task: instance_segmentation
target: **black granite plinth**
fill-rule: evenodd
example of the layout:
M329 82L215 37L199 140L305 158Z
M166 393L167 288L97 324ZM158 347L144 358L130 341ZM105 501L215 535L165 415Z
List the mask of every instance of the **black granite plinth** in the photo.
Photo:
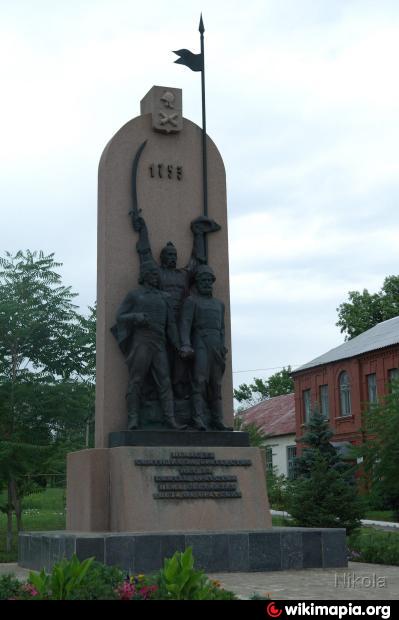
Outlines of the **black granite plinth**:
M162 430L137 430L133 431L125 431L113 432L109 434L109 448L128 446L162 446L185 447L246 447L250 445L249 440L249 434L241 431L184 431Z
M193 550L196 567L208 572L262 572L293 569L347 567L346 533L344 529L324 529L284 527L276 527L262 531L137 533L84 533L64 531L52 532L23 532L19 534L19 565L33 570L51 570L52 566L64 557L70 558L75 552L80 560L94 556L97 560L106 564L118 566L132 573L148 573L156 571L162 567L164 558L172 556L175 551L181 551L190 546Z

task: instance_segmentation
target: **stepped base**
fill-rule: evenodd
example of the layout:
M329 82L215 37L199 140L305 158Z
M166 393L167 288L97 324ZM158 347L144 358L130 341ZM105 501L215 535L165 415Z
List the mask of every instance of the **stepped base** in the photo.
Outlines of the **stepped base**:
M131 573L148 573L156 571L162 567L164 558L172 556L175 551L183 551L187 547L192 547L196 568L200 568L207 572L261 572L297 569L347 567L346 535L344 529L325 529L277 527L261 531L211 532L123 533L85 533L65 531L51 532L24 532L19 535L19 565L33 570L51 570L52 566L64 557L70 558L75 552L80 560L93 556L99 561L109 565L118 566Z

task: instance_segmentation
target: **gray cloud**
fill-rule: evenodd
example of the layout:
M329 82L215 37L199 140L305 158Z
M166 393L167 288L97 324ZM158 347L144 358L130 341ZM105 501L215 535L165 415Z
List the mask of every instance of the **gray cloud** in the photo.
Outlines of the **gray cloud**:
M140 99L154 83L183 87L185 115L200 124L199 76L174 65L171 50L178 47L198 48L197 22L201 8L204 14L207 42L208 129L225 159L228 184L234 370L269 368L305 362L342 341L336 322L336 308L350 289L367 287L377 291L386 275L398 272L398 199L399 87L394 77L397 71L399 7L395 1L337 0L316 3L311 0L203 2L200 8L189 3L155 0L147 5L126 0L98 0L94 3L21 0L1 5L0 48L0 72L3 88L1 107L0 193L2 208L1 248L12 250L27 248L54 251L63 266L64 280L77 291L83 307L95 299L97 162L105 145L122 124L138 114ZM252 379L253 374L235 374L236 381Z

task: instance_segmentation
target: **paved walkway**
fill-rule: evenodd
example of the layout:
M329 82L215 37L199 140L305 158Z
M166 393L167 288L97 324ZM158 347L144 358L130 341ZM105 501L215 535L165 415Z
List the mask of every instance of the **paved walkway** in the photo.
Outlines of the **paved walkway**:
M316 569L280 571L264 573L221 573L209 575L213 579L219 580L224 587L245 599L251 598L253 594L263 595L267 593L271 599L286 599L359 600L399 600L399 567L364 563L350 562L347 569Z
M279 571L264 573L225 573L209 574L210 578L220 581L223 587L237 594L240 598L249 599L255 593L262 596L268 594L271 599L287 599L356 600L399 600L399 567L351 562L346 569L313 569L290 571ZM28 576L29 570L21 568L15 563L6 564L2 563L0 567L0 574L13 573L22 580Z

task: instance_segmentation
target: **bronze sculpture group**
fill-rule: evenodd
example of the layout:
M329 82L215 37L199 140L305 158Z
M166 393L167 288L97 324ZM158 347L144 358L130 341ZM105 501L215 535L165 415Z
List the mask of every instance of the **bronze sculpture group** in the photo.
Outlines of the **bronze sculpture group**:
M136 246L140 261L139 287L129 292L119 308L112 331L125 358L129 373L128 387L126 396L128 415L128 430L136 430L147 426L144 411L149 409L149 403L157 402L161 412L161 426L175 430L184 430L188 427L199 431L214 430L227 430L223 423L221 388L226 356L224 325L224 304L213 296L214 274L206 259L206 234L220 230L220 226L207 217L201 216L192 222L193 244L192 255L186 268L177 268L177 250L171 241L162 249L158 266L152 254L147 227L143 218L137 210L132 210L131 215L133 227L139 236ZM184 423L178 422L175 415L176 402L182 403L189 414Z

